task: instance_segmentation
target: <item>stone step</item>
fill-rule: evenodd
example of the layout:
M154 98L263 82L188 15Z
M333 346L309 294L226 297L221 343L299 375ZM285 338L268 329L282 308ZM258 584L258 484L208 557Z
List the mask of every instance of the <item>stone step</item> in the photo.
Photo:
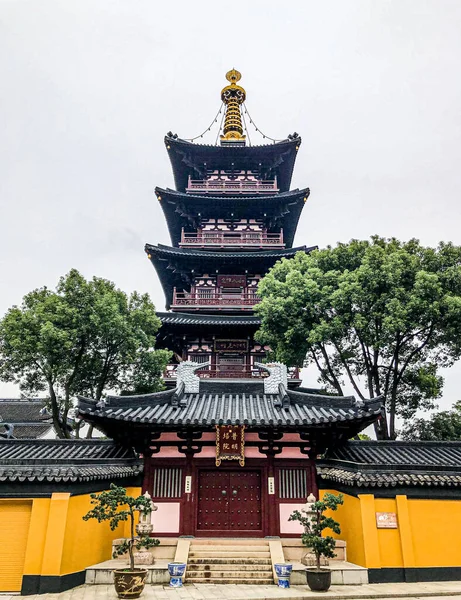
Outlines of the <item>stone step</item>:
M222 571L268 571L272 572L272 567L269 560L267 564L256 564L258 565L243 563L222 563L214 564L208 563L194 564L188 563L188 570L195 572L199 570Z
M188 565L200 565L204 564L223 565L227 564L238 565L244 564L247 565L254 565L259 567L261 565L271 565L271 558L251 558L243 560L239 558L226 557L219 558L188 558Z
M191 544L189 549L189 553L207 553L218 552L222 553L237 552L247 553L260 552L269 552L269 546L254 545L250 546L240 545L226 545L226 546L218 544L207 546L203 546L199 545Z
M246 546L250 545L264 546L268 547L269 543L267 540L259 538L192 538L191 541L191 545L202 545L200 546L217 545L223 546L230 545L235 545Z
M228 578L214 578L192 577L186 577L186 583L194 583L198 584L203 583L229 584L246 585L273 585L274 582L272 578L234 578L236 577Z
M219 579L226 578L224 579L234 578L238 579L245 578L243 579L254 578L268 578L272 579L272 570L265 571L242 571L236 570L214 571L205 570L188 572L187 578L191 577L196 578Z
M248 558L270 558L270 551L257 551L253 552L241 551L233 551L227 552L220 550L222 551L189 551L189 559L192 558L239 558L244 560Z

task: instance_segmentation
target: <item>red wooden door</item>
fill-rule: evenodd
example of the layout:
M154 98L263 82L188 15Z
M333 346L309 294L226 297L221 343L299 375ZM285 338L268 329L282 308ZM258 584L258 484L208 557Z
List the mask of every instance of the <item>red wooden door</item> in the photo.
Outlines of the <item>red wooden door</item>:
M212 535L234 536L235 532L244 533L248 535L262 535L261 471L200 470L199 475L198 489L197 534Z

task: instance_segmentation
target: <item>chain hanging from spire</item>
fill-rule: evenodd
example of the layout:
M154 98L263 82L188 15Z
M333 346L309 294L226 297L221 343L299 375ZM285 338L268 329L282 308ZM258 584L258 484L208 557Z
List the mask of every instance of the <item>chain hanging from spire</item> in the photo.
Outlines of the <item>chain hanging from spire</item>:
M245 145L246 138L243 134L242 118L241 114L240 105L246 100L246 91L236 83L241 79L241 73L232 68L226 75L226 79L231 83L221 91L221 98L226 107L226 112L223 130L223 135L221 135L221 145L233 144L240 145Z

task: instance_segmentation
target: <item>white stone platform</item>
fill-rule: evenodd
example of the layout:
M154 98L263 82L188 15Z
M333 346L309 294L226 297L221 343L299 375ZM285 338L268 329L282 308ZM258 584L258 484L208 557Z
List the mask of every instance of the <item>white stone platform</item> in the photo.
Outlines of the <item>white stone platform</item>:
M113 559L96 564L91 566L86 569L85 584L92 584L105 585L113 583L113 571L116 569L122 569L128 566L127 561L123 559ZM167 567L169 560L161 559L157 559L153 565L135 565L140 568L145 568L149 571L146 580L146 584L153 584L157 585L162 584L169 583L170 579Z
M332 571L332 585L359 585L368 584L368 570L365 568L346 561L331 560L328 568ZM298 562L294 562L290 581L293 586L306 585L306 569L315 567L306 567L305 565Z

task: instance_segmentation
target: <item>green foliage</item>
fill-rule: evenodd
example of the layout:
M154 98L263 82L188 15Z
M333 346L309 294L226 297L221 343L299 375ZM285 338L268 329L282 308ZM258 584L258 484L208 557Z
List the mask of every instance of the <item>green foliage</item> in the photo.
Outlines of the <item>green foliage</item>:
M304 529L301 538L304 545L311 548L316 558L317 569L320 569L320 560L322 556L329 558L334 558L335 554L335 539L329 535L324 536L323 532L328 529L339 535L341 532L339 523L331 517L324 514L326 510L336 511L338 506L343 504L343 498L342 494L337 495L325 493L322 500L317 501L312 504L312 509L313 513L312 517L304 511L295 510L289 517L288 521L296 521L300 523Z
M0 379L20 384L21 390L30 395L47 391L55 429L59 437L70 437L67 416L76 395L87 395L99 400L108 390L117 391L129 390L136 393L162 390L161 374L170 357L169 351L155 350L156 335L161 323L155 313L155 308L148 296L135 292L128 296L110 281L96 277L88 281L74 269L61 278L55 291L43 288L32 291L24 297L22 305L12 307L0 322Z
M442 391L443 381L437 369L451 366L461 355L461 248L442 243L435 249L421 246L416 239L408 242L374 237L369 241L354 241L307 254L299 253L292 259L281 259L261 282L257 291L262 300L256 309L263 322L256 338L272 347L273 357L290 365L316 365L320 380L329 390L342 394L345 381L350 383L360 398L384 396L389 422L381 422L377 429L378 437L395 437L395 419L397 415L405 419L412 418L418 409L431 409Z
M437 440L454 441L461 441L461 400L454 404L451 410L445 411L441 411L433 415L428 419L418 419L414 420L404 428L402 435L403 439L412 440L437 441Z
M135 498L128 495L125 488L110 484L110 491L104 491L98 494L94 493L90 494L91 502L94 506L87 514L82 517L85 521L95 519L99 522L103 522L108 521L112 532L116 529L121 522L129 521L131 534L129 539L127 539L116 547L113 553L113 559L128 552L130 559L130 569L134 571L134 562L133 549L150 548L159 545L160 541L147 535L144 535L137 538L134 534L134 520L136 511L143 513L150 511L152 504L151 500L142 495Z

